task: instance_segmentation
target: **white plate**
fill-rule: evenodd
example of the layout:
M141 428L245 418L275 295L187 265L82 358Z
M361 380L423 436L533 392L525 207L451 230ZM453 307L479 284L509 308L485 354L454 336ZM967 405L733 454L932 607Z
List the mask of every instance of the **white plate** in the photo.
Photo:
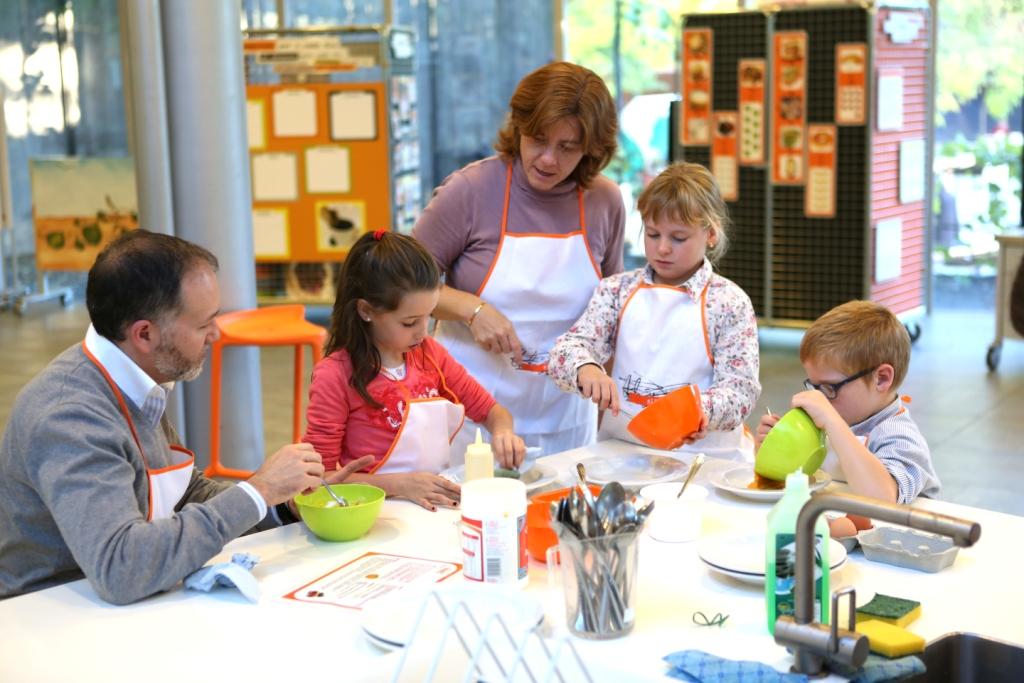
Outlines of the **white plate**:
M698 550L699 558L712 570L750 584L763 584L765 579L764 567L765 559L765 534L736 535L722 535L707 537L701 540ZM843 545L834 539L829 539L829 552L831 571L835 571L846 561L847 553Z
M777 501L784 495L784 489L772 490L746 488L754 479L753 465L748 464L719 473L711 479L711 483L718 489L743 498L765 501ZM810 485L810 491L814 492L828 485L832 481L830 476L822 470L818 470L813 476Z
M429 594L435 591L451 614L461 604L470 610L481 628L486 628L486 621L497 613L505 622L513 636L517 638L540 623L544 614L542 605L537 598L524 593L516 587L484 584L472 584L455 579L455 583L425 587L420 586L398 591L368 603L362 611L362 628L372 643L385 649L404 647L416 633L438 634L443 630L447 620L441 608ZM461 632L468 634L476 632L467 614L463 613L454 621ZM418 626L416 621L425 602L426 606Z
M557 473L553 467L547 464L540 464L534 461L526 460L521 467L519 480L524 483L528 492L546 485L555 480ZM465 479L465 465L460 465L441 471L440 476L444 477L457 484L462 484Z
M619 482L623 487L637 488L656 483L681 480L690 467L686 462L678 458L662 455L635 452L631 453L594 457L584 460L587 480L595 484L602 485L615 481Z

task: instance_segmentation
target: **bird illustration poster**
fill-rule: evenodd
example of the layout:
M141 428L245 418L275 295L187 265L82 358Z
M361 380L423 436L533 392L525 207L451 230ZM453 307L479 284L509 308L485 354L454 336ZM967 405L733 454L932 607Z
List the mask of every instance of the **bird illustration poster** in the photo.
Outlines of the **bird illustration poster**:
M36 265L39 270L59 270L84 271L89 269L101 249L114 237L138 226L138 218L134 166L132 158L95 158L70 157L29 159L36 244Z
M331 201L316 203L317 249L324 252L347 251L365 231L365 204L361 201Z

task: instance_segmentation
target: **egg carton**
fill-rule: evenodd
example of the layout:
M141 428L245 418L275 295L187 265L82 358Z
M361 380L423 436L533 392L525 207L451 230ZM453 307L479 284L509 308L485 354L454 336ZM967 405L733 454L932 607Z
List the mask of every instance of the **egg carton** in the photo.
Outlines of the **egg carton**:
M949 538L904 528L884 526L879 526L872 529L860 532L857 537L866 559L931 573L937 572L953 564L959 549Z

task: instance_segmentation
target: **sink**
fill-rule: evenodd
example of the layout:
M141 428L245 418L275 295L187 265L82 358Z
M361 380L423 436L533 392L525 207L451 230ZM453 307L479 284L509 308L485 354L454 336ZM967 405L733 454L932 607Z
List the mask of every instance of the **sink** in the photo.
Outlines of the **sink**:
M920 656L927 668L926 673L906 679L904 683L1018 683L1024 675L1024 647L968 633L951 633L942 636L928 645Z

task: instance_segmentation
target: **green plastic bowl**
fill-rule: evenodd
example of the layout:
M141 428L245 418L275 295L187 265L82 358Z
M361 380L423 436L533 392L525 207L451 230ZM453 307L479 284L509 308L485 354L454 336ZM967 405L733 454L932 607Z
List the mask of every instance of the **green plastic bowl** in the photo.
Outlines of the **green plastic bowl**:
M817 427L808 414L800 408L794 408L783 415L774 427L769 431L756 455L754 470L760 476L784 482L787 475L799 469L808 475L813 475L820 467L826 456L825 433Z
M373 525L380 511L386 495L384 490L372 485L356 483L331 484L332 489L348 501L348 507L339 507L322 486L310 493L297 495L294 499L302 520L315 535L324 540L331 541L350 541L361 537L367 533Z

